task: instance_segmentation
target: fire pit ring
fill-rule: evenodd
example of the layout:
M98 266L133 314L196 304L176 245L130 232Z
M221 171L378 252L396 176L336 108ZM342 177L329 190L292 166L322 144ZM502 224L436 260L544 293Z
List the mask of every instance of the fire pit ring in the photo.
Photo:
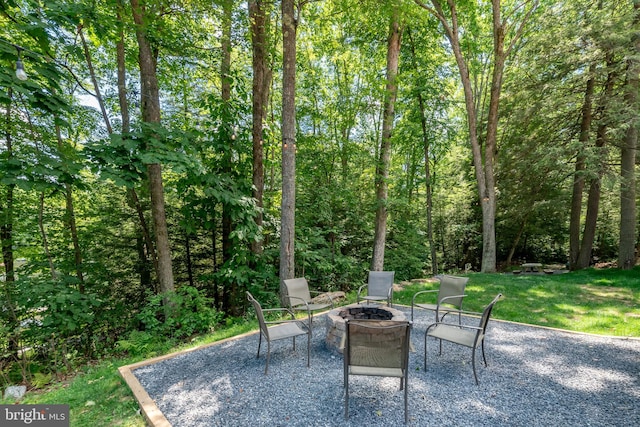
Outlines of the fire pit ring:
M363 304L353 304L348 306L340 307L330 311L327 315L326 320L326 337L325 344L328 349L342 354L343 350L342 346L346 327L346 319L362 319L385 320L403 321L407 318L402 311L386 306L375 306Z

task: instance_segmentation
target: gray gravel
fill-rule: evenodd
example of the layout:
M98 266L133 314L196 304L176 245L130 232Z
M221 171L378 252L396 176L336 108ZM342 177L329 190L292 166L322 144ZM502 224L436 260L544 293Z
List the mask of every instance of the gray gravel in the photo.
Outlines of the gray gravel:
M486 350L489 366L477 365L480 386L474 383L469 348L444 343L443 356L438 356L436 340L429 340L427 372L423 371L424 331L432 315L421 312L412 329L412 341L416 351L410 354L409 399L409 425L482 426L640 426L640 340L577 334L492 320L487 333ZM404 424L403 396L397 379L374 377L352 377L350 384L350 419L344 420L343 357L326 349L324 342L324 316L316 316L314 320L311 367L306 369L306 339L298 340L297 351L293 353L290 339L273 344L269 374L264 376L265 346L259 359L255 358L258 341L256 334L228 341L136 369L134 374L173 426L395 426Z

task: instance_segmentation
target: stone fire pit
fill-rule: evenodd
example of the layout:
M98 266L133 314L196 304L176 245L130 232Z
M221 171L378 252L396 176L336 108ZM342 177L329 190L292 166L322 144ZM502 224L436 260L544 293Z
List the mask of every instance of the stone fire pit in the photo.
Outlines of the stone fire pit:
M328 349L343 354L343 341L345 333L345 319L362 319L385 320L403 321L407 319L403 312L388 306L384 306L361 304L353 304L346 306L337 308L329 312L326 317L326 338L325 342Z

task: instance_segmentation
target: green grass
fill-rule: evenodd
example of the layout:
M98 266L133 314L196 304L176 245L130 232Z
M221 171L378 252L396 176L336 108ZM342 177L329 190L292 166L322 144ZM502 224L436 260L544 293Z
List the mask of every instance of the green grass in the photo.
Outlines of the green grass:
M500 319L589 333L620 336L640 337L640 267L630 271L590 269L566 274L544 275L523 275L470 273L464 306L465 310L479 311L499 292L505 296L495 307L493 316ZM118 373L118 367L158 355L152 352L141 357L104 360L95 365L87 366L78 374L67 382L56 384L45 391L31 392L19 403L61 403L70 405L71 427L92 427L113 426L142 427L146 425L138 410L138 406L131 392ZM228 327L170 351L206 344L257 328L256 322L242 322ZM399 304L410 305L413 294L419 290L437 289L437 281L417 281L394 294L394 301ZM348 301L355 300L355 294L349 294ZM16 403L1 399L0 403Z
M640 337L640 267L630 271L589 269L565 274L543 275L525 275L472 273L468 275L470 279L466 288L464 306L464 310L479 311L496 295L501 292L504 298L496 305L492 316L500 319L530 324L604 335ZM401 291L394 293L394 301L400 304L410 305L413 294L419 290L437 289L438 282L412 284Z

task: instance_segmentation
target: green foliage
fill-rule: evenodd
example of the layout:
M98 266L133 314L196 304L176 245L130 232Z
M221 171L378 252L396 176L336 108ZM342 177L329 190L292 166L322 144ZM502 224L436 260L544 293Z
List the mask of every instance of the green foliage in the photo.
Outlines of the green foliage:
M150 296L147 303L141 310L138 316L139 320L148 334L159 340L164 338L183 339L198 333L210 332L221 319L221 314L215 310L210 299L204 296L202 292L190 286L183 286L174 292Z

